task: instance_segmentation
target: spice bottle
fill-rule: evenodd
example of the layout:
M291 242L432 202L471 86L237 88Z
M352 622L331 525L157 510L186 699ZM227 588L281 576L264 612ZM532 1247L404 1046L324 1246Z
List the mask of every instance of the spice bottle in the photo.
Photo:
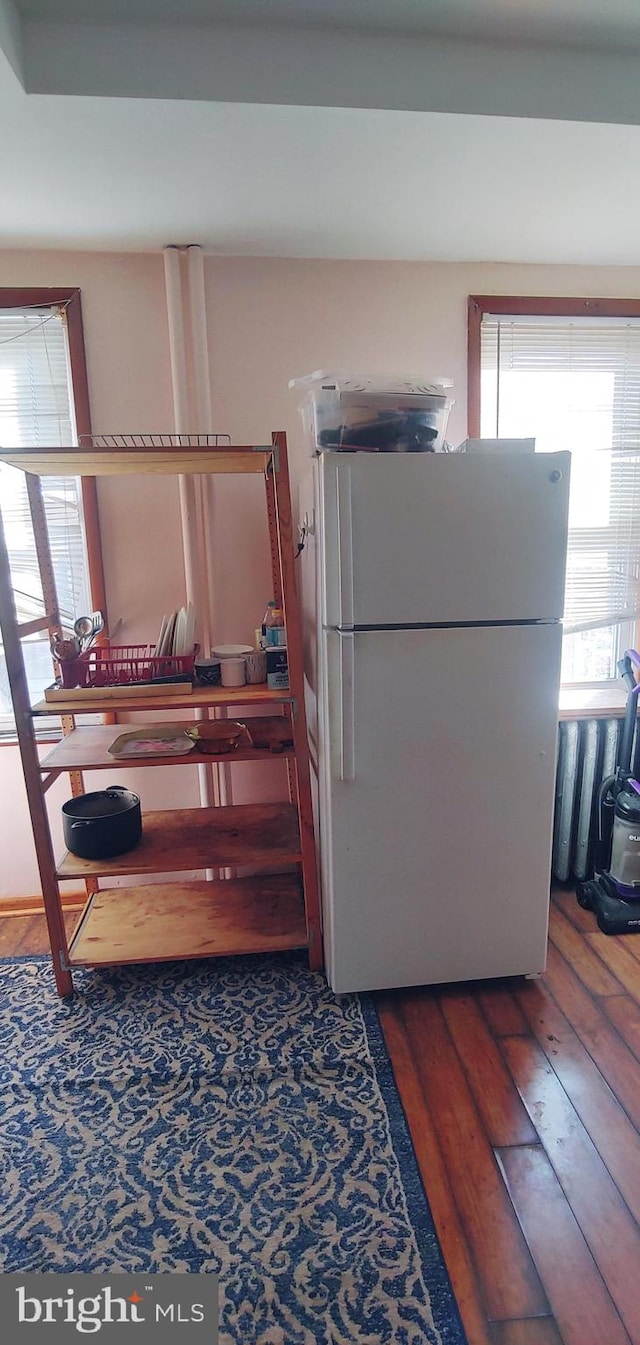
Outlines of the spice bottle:
M267 646L284 646L286 642L283 610L279 608L275 599L270 599L267 607L263 623L263 632Z

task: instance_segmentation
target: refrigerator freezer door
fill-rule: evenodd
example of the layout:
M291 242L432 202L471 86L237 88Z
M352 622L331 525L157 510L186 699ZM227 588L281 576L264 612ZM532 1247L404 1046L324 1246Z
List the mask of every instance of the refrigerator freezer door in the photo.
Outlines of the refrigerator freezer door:
M541 626L327 633L324 650L329 692L323 707L320 762L321 848L325 946L329 982L336 993L541 972L545 966L549 895L561 633L558 624Z
M327 627L469 623L559 619L563 612L570 454L505 455L423 454L325 454L318 462L318 521L323 561L323 624Z

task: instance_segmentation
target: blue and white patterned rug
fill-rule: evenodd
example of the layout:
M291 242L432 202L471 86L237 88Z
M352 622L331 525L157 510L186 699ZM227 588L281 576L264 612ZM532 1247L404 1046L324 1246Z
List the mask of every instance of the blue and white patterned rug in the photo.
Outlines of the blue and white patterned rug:
M49 959L32 958L0 963L0 1271L219 1272L221 1345L464 1345L465 1338L432 1222L373 1004L368 997L334 997L321 976L310 973L301 957L285 956L168 964L76 973L76 998L65 1002L55 996Z

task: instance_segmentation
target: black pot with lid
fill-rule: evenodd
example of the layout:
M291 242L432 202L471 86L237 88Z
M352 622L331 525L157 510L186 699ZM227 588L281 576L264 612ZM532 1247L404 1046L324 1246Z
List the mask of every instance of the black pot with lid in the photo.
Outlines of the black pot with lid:
M83 794L68 800L62 807L64 840L69 851L79 857L89 860L98 860L111 858L134 848L140 840L142 833L140 797L122 785L111 785L107 789Z

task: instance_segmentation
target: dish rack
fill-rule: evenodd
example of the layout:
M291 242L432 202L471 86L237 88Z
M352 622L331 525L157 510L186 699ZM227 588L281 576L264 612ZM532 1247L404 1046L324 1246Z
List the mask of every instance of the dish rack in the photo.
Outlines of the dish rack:
M72 687L108 687L143 682L192 678L194 671L194 666L198 645L190 654L174 655L155 655L155 645L135 644L90 649L76 658L60 663L62 685Z

